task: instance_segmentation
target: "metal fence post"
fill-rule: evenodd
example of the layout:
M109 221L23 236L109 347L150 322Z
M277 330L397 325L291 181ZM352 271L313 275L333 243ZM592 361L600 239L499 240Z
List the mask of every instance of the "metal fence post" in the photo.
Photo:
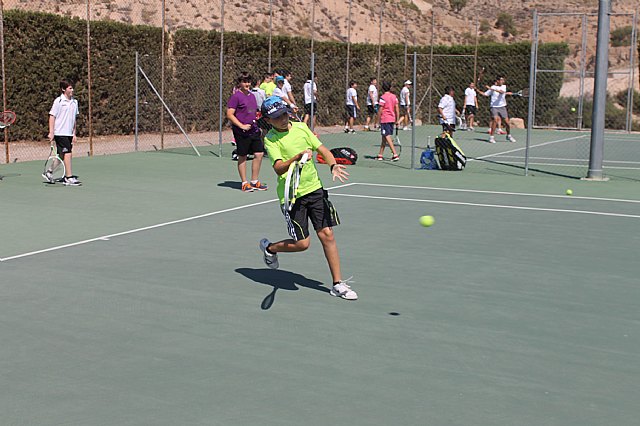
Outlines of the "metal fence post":
M135 151L138 151L139 125L139 71L138 73L139 65L139 54L136 50L135 55L135 115L134 138L134 147Z
M88 102L88 112L89 152L89 156L93 156L94 151L93 148L93 136L92 105L91 64L91 30L90 32L91 15L90 0L87 0L87 70Z
M0 0L0 54L2 85L3 107L3 111L7 109L6 88L5 67L5 56L4 33L4 7L3 0ZM4 133L5 152L6 160L7 165L10 161L10 153L8 137L8 128L5 126Z
M219 139L219 156L222 157L222 138L223 116L223 75L224 53L224 0L221 0L221 19L220 42L219 65Z
M315 104L315 94L314 90L315 80L315 53L311 51L311 71L310 75L311 77L310 86L311 84L310 91L311 97L310 114L310 118L311 126L310 128L313 133L315 124L315 118L314 114L315 114L314 108ZM304 103L304 98L305 94L303 93L303 105ZM304 92L304 88L303 91Z

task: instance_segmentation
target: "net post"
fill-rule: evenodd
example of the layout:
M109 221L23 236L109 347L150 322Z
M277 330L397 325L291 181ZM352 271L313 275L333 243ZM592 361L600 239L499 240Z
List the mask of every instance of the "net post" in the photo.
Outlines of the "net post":
M414 49L413 56L413 73L412 80L414 84L412 96L412 104L413 106L411 110L412 120L411 150L411 170L415 169L415 160L416 138L416 104L417 98L416 94L417 88L417 53Z
M610 33L610 22L611 4L610 0L599 0L597 36L596 55L596 63L594 89L594 96L592 118L593 123L591 133L591 139L589 165L587 179L592 180L603 180L604 131L605 125L606 91L607 85L609 41Z
M534 124L535 116L535 106L536 84L537 60L538 38L539 23L538 18L538 13L536 9L534 9L533 16L533 23L531 47L529 84L530 94L528 104L527 129L526 133L525 156L525 162L524 175L528 176L529 156L532 129Z

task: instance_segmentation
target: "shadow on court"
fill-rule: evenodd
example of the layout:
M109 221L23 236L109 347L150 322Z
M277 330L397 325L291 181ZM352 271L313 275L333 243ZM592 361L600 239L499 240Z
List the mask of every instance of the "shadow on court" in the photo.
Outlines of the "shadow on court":
M225 187L234 189L241 190L242 185L241 182L237 181L225 181L217 184L217 186L221 187Z
M264 310L270 309L274 302L276 293L279 289L290 291L297 291L301 287L305 287L327 293L331 290L323 286L323 283L315 280L309 279L304 276L299 274L281 270L263 269L239 268L235 272L243 275L256 283L263 284L273 287L273 289L263 300L260 307Z

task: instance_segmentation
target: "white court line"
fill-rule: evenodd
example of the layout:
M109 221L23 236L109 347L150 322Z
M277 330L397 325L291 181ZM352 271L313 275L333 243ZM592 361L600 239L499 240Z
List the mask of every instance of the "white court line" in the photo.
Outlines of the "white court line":
M530 166L545 166L568 167L573 167L584 168L588 167L588 164L576 164L554 163L530 162L529 163ZM606 164L607 162L606 160L603 166L603 170L613 170L611 169L620 170L640 170L640 167L630 167L614 166ZM500 160L500 164L505 165L522 165L522 161L506 161Z
M640 215L635 215L615 213L602 212L578 210L542 208L517 206L474 203L448 201L416 199L409 198L389 197L371 196L351 194L344 194L336 193L332 196L337 196L357 198L374 199L392 201L405 201L427 203L444 204L461 205L466 206L483 207L509 209L520 210L543 211L549 212L566 213L584 214L601 216L620 217L640 219Z
M640 204L640 200L620 199L609 198L587 197L546 194L524 193L495 191L479 190L450 188L428 187L420 186L398 185L370 183L356 183L356 185L367 186L413 189L422 189L438 191L457 192L479 193L483 194L500 195L529 196L527 197L556 198L579 199L585 200L602 201L612 202L633 203ZM343 195L341 194L333 194L336 195Z
M0 262L2 262L54 251L77 246L99 241L107 241L112 238L140 232L172 225L186 222L208 217L239 210L278 201L278 199L272 199L264 201L217 211L194 216L162 223L134 229L117 233L106 235L85 240L39 250L12 256L4 258L0 258ZM356 183L347 183L349 184L340 185L333 187L324 189L331 190L350 186Z
M533 156L535 157L528 157L533 160L545 160L562 161L566 161L583 162L588 164L589 160L587 159L569 158L553 157L541 157ZM609 163L634 164L640 164L640 162L636 161L614 160L604 160L605 163ZM522 160L526 158L523 156L517 156L504 156L500 158L512 158Z
M511 150L506 151L469 159L467 162L480 160L493 157L511 153L526 150L526 146L521 148L518 148ZM557 143L564 142L572 140L585 138L588 135L580 135L582 136L577 136L543 143L535 145L531 145L530 148L535 148Z

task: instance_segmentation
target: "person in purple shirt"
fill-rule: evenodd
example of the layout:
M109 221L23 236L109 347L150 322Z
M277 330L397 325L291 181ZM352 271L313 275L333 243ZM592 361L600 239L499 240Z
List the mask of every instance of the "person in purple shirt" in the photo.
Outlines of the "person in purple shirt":
M243 192L252 192L256 190L266 191L268 186L259 182L259 173L264 153L264 144L261 138L261 131L256 123L257 117L257 104L255 96L251 92L252 76L246 72L242 72L237 80L236 90L228 100L226 116L231 123L233 134L236 142L238 161L238 170L242 183L241 188ZM246 163L248 153L254 153L251 170L251 180L247 182Z

